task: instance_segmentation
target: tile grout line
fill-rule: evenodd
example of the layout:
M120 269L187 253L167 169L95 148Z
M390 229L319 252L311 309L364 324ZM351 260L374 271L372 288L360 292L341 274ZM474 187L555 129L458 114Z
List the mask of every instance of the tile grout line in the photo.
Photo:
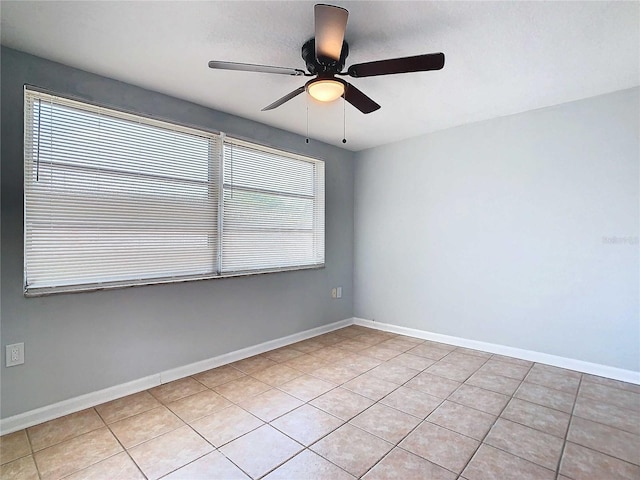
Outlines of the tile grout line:
M149 479L148 478L137 463L130 454L128 450L122 443L118 437L115 434L109 425L94 406L93 409L102 421L109 431L120 445L126 453L128 457L132 462L145 479ZM130 418L129 416L125 418ZM111 423L116 423L115 421ZM145 412L140 412L143 413ZM107 457L110 458L112 457Z
M582 383L583 376L581 373L575 396L570 415L569 422L566 429L560 454L556 468L556 480L559 478L560 472L561 467L566 447L568 441L568 437L571 426L573 422L575 407L577 403L578 397Z
M458 475L461 476L464 472L473 459L477 454L478 450L484 445L489 445L485 441L497 422L499 420L509 404L514 397L513 396L520 386L524 381L524 380L535 364L534 362L529 368L527 372L523 378L510 396L510 398L498 414L492 424L484 435L480 441L478 446L473 453L469 458L462 469Z
M29 451L30 451L29 455L31 455L33 460L34 465L36 468L36 473L38 474L38 478L42 480L42 474L40 473L40 469L36 461L36 452L34 451L28 427L24 429L25 433L26 438L27 436L27 440L29 447Z
M417 456L420 458L424 459L424 460L440 467L455 474L455 473L450 470L423 457L415 453L409 451L401 447L400 448L400 443L403 441L410 435L418 428L426 422L428 421L427 418L435 411L446 401L448 397L444 399L428 414L413 428L406 434L395 444L393 446L385 455L376 462L359 477L361 478L374 468L377 465L385 459L394 449L395 448L399 448L409 453ZM407 383L418 375L419 375L427 370L431 366L428 366L410 379L388 394L381 398L378 402L374 403L374 405L378 403L389 395L397 390L401 387L406 385L406 383ZM456 351L456 349L449 351L445 356L441 357L441 361L444 358L454 351ZM489 360L487 359L484 360L486 361L481 364L476 371ZM455 392L460 387L457 387L449 396ZM440 361L440 360L437 360L434 364ZM460 381L461 385L465 383ZM473 373L466 378L468 379ZM458 433L459 435L459 432L455 432L453 433ZM405 387L408 388L412 388L410 387ZM443 377L441 378L445 378L447 377ZM415 418L419 418L421 417L417 417ZM457 474L455 475L459 475L461 474ZM422 392L425 393L426 395L426 392ZM436 398L438 397L433 397ZM402 412L405 413L407 412ZM441 427L444 428L446 427Z

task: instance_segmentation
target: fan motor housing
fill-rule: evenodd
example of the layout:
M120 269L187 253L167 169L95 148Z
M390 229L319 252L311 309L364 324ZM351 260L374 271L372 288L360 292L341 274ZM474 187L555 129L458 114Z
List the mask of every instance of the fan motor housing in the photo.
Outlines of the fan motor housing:
M305 62L307 69L310 74L335 74L341 72L345 64L349 51L348 45L346 41L343 42L340 59L336 61L336 60L324 57L316 58L315 53L315 39L313 38L306 42L302 47L302 57Z

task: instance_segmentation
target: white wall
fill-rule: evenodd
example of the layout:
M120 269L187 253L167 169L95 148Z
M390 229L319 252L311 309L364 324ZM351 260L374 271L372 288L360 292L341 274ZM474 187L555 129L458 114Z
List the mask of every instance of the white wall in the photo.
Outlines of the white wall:
M358 317L439 333L542 352L632 370L640 370L639 276L639 202L640 124L639 88L635 88L571 103L456 128L365 151L356 155L355 206L354 314ZM617 237L619 243L608 243L602 237Z

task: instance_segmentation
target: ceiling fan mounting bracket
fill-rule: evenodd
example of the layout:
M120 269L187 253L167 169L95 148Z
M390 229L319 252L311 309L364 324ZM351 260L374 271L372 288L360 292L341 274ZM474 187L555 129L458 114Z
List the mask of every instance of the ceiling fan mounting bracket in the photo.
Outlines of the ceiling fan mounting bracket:
M312 38L302 45L302 57L305 62L308 72L313 75L317 75L326 74L333 75L341 72L344 67L346 59L349 53L349 48L347 42L343 41L340 58L337 60L325 57L316 58L315 38Z

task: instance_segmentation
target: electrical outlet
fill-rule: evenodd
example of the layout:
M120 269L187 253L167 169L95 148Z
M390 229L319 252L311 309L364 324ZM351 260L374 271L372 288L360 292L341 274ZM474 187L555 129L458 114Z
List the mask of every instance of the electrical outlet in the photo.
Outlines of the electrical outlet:
M335 288L334 287L331 291L331 297L334 299L338 298L337 297L337 289Z
M24 364L24 343L16 343L18 344L6 345L6 366L8 367L17 365Z

